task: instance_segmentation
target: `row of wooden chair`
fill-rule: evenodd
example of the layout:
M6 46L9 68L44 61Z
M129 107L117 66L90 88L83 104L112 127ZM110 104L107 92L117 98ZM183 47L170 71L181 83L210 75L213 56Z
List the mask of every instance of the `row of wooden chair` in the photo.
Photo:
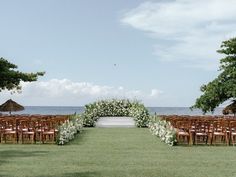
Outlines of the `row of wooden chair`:
M184 141L188 143L189 145L202 143L206 144L215 145L219 143L228 145L230 144L235 145L236 133L236 121L214 120L198 120L194 121L190 120L179 120L181 121L177 121L175 126L177 133L177 139L178 143L184 142Z
M209 115L198 116L182 115L159 115L161 116L157 116L161 118L161 120L165 120L170 122L174 125L175 125L177 121L181 121L184 120L188 121L189 120L193 121L202 120L210 120L208 121L217 120L221 120L232 121L236 120L236 117L232 116L220 116L222 115L216 116L207 116Z
M236 133L236 117L232 116L209 116L207 115L201 116L179 115L160 115L159 117L163 120L169 121L174 128L175 126L175 128L177 132L177 139L178 143L187 143L191 145L194 144L198 144L202 143L211 145L213 144L214 145L218 143L229 145L230 144L235 145Z
M65 122L66 121L68 121L68 116L47 116L49 117L43 116L22 116L18 117L12 116L6 116L4 117L0 117L0 143L9 143L7 142L16 143L34 143L38 142L42 143L49 142L54 143L56 139L56 137L58 130L58 126Z

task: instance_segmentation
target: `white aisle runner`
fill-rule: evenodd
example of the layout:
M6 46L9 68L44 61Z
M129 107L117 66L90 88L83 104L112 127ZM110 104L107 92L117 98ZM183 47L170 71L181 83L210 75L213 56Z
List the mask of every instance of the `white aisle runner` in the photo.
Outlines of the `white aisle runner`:
M96 123L96 127L105 127L109 128L116 127L122 127L126 128L135 127L135 122L133 118L131 117L101 117L101 119L100 117Z

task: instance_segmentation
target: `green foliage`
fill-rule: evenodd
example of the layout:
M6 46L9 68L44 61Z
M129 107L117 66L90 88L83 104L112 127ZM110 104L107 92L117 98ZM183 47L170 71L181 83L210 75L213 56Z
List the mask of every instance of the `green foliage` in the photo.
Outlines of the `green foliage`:
M236 38L231 39L223 42L221 46L221 49L216 52L220 53L226 55L226 57L221 59L220 62L220 69L221 73L219 74L217 78L207 84L202 86L200 90L204 93L198 98L197 99L195 105L192 106L192 108L199 108L205 113L209 111L213 112L215 108L225 101L230 99L235 101L236 97Z
M85 110L83 114L82 115L84 122L84 126L88 127L92 127L95 126L95 123L99 117L103 117L114 116L112 117L119 116L127 116L134 117L135 122L137 127L146 127L148 123L149 119L149 113L147 109L146 109L144 105L136 101L132 102L128 100L124 99L120 100L114 99L110 100L103 100L99 101L89 104L85 105Z
M0 91L5 89L10 90L17 89L15 90L20 90L21 88L19 84L20 84L20 81L29 82L36 81L38 78L38 76L43 76L44 74L44 72L30 73L24 73L16 70L17 68L17 66L16 65L11 63L5 59L4 58L0 58Z
M161 120L158 116L157 119L154 115L154 117L152 117L150 122L149 122L148 126L153 135L154 135L160 138L161 140L162 141L171 146L172 146L176 145L177 141L176 136L176 132L175 128L171 125L171 123L165 120Z
M83 119L81 118L77 115L71 115L69 119L69 121L67 121L60 126L59 125L57 139L56 138L56 143L59 145L63 145L74 139L76 134L81 132L83 128Z
M132 105L129 110L129 115L130 117L134 117L135 123L137 127L146 127L148 125L149 121L149 116L150 116L148 111L143 104L141 104L137 102L133 102Z

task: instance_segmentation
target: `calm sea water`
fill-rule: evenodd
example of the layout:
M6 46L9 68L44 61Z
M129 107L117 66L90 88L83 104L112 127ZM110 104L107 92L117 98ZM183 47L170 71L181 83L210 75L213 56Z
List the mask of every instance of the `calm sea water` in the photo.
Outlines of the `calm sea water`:
M84 111L84 107L67 107L49 106L25 106L25 110L23 111L17 112L14 114L40 114L44 115L51 114L64 115L77 113L81 113ZM148 107L148 109L151 114L164 115L202 115L202 112L199 110L195 110L191 111L188 107ZM214 115L222 115L222 109L224 108L216 108ZM207 114L210 115L212 114Z

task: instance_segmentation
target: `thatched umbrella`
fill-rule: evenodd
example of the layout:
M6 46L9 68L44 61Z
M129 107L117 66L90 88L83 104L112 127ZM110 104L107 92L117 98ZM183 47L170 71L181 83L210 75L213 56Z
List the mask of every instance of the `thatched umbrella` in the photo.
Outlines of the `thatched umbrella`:
M9 112L11 115L11 112L19 111L24 110L24 107L14 101L10 99L8 100L4 103L1 105L0 106L0 111L3 112Z
M236 113L236 101L234 101L234 102L224 108L222 112L224 115L230 114L234 114L235 117Z

